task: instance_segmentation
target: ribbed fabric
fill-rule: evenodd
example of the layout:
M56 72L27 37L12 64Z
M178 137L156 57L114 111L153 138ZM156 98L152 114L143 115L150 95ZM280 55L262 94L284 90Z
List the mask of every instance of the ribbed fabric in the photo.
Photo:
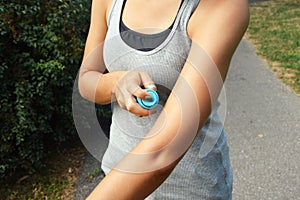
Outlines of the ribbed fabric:
M102 168L106 174L145 136L154 124L162 109L163 105L174 85L186 60L190 49L191 43L186 30L188 21L192 13L198 4L200 0L184 0L179 10L171 31L164 41L157 47L149 51L139 51L127 45L121 38L119 27L123 0L114 0L108 20L108 30L104 45L104 60L106 67L110 72L121 70L142 70L148 72L158 87L158 92L161 99L160 104L155 113L147 117L140 118L124 110L116 103L113 104L113 113L110 134L110 143L102 161ZM184 157L179 163L168 178L159 188L146 198L146 200L209 200L226 200L231 199L232 185L232 174L231 165L229 159L229 149L227 144L226 133L224 132L223 125L217 113L219 103L217 103L208 119ZM213 148L204 158L200 151L205 141L214 141L217 137L217 141Z

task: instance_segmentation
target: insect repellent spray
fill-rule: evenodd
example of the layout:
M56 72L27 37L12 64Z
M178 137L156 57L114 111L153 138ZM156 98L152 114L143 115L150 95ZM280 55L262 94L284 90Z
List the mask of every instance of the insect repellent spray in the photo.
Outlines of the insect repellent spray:
M157 106L159 101L159 97L156 91L155 91L151 89L145 89L151 96L151 98L148 98L145 100L138 98L137 99L137 103L142 107L146 109L151 109Z

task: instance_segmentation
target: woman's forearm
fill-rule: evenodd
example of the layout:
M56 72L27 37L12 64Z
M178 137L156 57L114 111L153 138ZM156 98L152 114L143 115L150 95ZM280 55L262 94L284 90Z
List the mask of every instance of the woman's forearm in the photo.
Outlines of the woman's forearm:
M109 173L94 190L92 194L89 196L88 200L139 200L143 200L164 182L164 181L170 174L181 158L183 153L171 156L168 156L171 151L166 145L169 143L168 138L175 137L178 127L176 122L180 122L180 118L177 118L178 121L171 122L171 120L177 120L174 118L163 116L163 113L156 123L156 128L154 127L147 136L150 139L145 139L130 153L113 169ZM154 150L164 146L164 144L167 148L163 151L152 152ZM163 125L166 117L168 121L162 129L160 127ZM171 148L178 145L173 144ZM156 129L160 129L158 134ZM152 137L150 136L156 134L158 135ZM175 113L171 112L170 115Z
M89 199L94 200L99 200L103 199L108 200L124 200L135 199L142 200L154 191L169 175L175 167L189 147L197 133L198 128L204 123L210 111L210 106L206 106L202 108L201 113L203 114L200 119L200 112L198 109L198 103L196 93L200 92L199 96L208 96L204 89L196 91L191 88L199 83L199 79L197 78L188 83L182 78L174 88L176 93L172 92L161 114L153 127L144 139L119 163L110 172L97 187L90 196ZM210 105L206 102L211 100L206 97L201 103L203 105ZM189 74L195 74L194 72Z
M79 81L78 85L80 94L85 98L98 104L107 104L114 100L113 97L113 91L115 87L117 82L126 72L127 71L116 71L108 73L103 74L99 72L95 71L88 71L79 75Z
M143 200L156 189L159 185L163 183L170 174L174 168L176 166L177 162L171 165L166 167L163 169L158 170L154 172L142 173L143 174L137 173L128 173L113 169L101 182L93 192L86 200Z

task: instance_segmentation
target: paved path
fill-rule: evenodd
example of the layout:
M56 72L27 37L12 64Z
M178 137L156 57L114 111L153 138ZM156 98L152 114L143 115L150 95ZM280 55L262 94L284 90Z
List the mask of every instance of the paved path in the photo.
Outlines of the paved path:
M228 134L228 138L231 149L231 158L233 166L234 176L234 183L233 200L274 200L278 199L283 200L289 199L294 200L300 199L300 161L299 157L300 149L300 98L295 95L275 78L272 72L268 70L266 64L257 57L251 44L244 39L234 55L228 76L225 86L227 99L225 127ZM101 178L103 174L99 174L95 177L91 179L87 178L89 173L97 171L99 164L88 155L78 183L78 189L75 200L81 200L88 194Z
M261 60L255 55L253 46L248 42L243 39L234 56L226 84L227 108L227 115L225 123L225 127L228 133L228 137L231 148L231 157L234 173L234 183L233 200L284 200L288 199L293 200L300 199L300 107L300 98L295 95L284 85L277 80L273 74Z

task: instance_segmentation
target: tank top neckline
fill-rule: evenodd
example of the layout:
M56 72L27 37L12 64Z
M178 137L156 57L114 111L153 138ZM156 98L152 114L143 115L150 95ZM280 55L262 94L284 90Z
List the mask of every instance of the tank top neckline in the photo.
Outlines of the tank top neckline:
M181 0L181 2L177 11L175 18L173 20L172 24L166 29L164 29L161 31L160 32L151 34L143 33L136 31L130 28L124 23L123 18L123 13L125 6L125 5L127 2L127 0L123 0L122 5L122 7L120 17L119 25L123 27L127 30L132 32L133 33L138 35L147 37L148 36L157 36L164 33L165 32L169 31L167 30L172 30L173 27L180 10L184 1L185 0ZM121 30L121 29L122 28L118 29Z
M116 18L115 31L116 29L118 39L121 41L122 45L125 45L127 49L131 49L129 50L138 54L144 55L148 55L153 54L159 51L165 47L170 41L175 33L177 28L179 24L180 19L185 8L188 2L188 0L182 0L181 5L174 20L172 28L171 27L170 32L164 41L154 49L148 51L144 51L136 49L128 45L121 37L120 28L119 26L121 22L122 12L122 8L126 0L120 0L119 8L117 12ZM135 32L139 34L143 34L144 33ZM144 34L147 35L152 35L150 34Z

